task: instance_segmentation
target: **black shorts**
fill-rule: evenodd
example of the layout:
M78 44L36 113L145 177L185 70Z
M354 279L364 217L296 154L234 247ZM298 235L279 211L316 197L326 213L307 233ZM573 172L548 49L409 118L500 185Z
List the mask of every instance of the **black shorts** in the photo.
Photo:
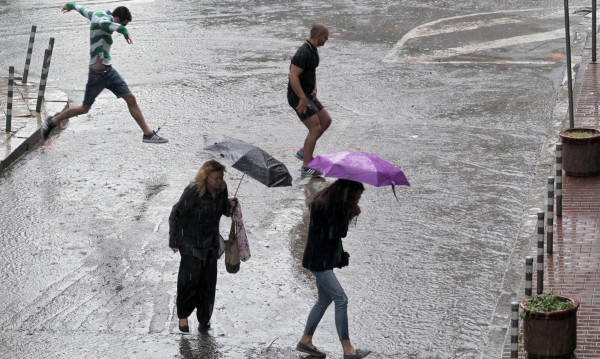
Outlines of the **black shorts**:
M294 110L298 116L301 121L303 121L320 112L324 107L320 101L309 96L307 96L307 108L305 113L301 114L296 111L297 105L298 107L299 99L295 100L288 98L288 102Z

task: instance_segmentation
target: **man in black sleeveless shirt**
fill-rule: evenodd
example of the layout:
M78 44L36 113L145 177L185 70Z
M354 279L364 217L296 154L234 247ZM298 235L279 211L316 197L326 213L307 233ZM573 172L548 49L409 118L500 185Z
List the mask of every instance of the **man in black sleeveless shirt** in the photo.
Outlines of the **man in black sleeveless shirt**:
M327 110L317 98L316 69L319 63L318 47L323 46L328 39L329 31L327 27L320 23L316 23L311 26L310 37L297 50L291 61L287 95L289 105L295 110L298 116L308 130L304 145L295 155L304 162L300 173L305 176L321 176L320 172L314 169L309 168L308 165L313 158L313 154L317 141L330 125L332 120Z

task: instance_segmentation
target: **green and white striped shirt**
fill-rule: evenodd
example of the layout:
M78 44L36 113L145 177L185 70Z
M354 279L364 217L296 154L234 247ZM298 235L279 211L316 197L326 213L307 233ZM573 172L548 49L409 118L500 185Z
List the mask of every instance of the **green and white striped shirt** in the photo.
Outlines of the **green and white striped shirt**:
M76 10L83 16L89 19L91 23L90 28L90 65L95 63L99 57L104 65L111 65L110 49L113 42L112 37L112 33L115 31L122 34L128 39L128 31L125 26L115 22L113 17L108 11L104 12L101 11L97 12L92 11L74 3L73 1L67 4L67 10Z

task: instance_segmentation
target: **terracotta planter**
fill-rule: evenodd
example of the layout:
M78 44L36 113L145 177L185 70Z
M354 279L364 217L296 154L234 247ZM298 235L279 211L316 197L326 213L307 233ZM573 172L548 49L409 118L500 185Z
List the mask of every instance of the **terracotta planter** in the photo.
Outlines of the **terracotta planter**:
M563 300L574 302L574 307L570 309L551 312L540 312L533 314L525 305L525 300L520 301L520 308L525 312L525 316L523 320L524 342L524 348L527 354L527 359L570 359L576 348L577 344L577 313L580 304L577 299L559 296Z
M559 135L562 142L562 167L567 176L582 177L594 176L600 174L600 131L595 129L581 128L571 128L560 131ZM574 132L584 132L590 132L590 136L584 137L575 137L570 134Z

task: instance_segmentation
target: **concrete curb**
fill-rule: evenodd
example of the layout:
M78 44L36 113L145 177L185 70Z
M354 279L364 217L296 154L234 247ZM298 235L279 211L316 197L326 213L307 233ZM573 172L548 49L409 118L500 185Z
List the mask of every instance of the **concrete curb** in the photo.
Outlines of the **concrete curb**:
M69 100L67 95L59 89L52 86L46 86L45 97L40 113L35 112L39 87L39 83L35 82L22 83L22 76L15 74L13 93L13 105L11 127L11 132L6 133L6 107L8 92L8 84L9 74L7 70L0 70L0 116L0 173L17 161L21 156L36 146L41 140L39 129L43 120L47 116L61 111L69 106Z

